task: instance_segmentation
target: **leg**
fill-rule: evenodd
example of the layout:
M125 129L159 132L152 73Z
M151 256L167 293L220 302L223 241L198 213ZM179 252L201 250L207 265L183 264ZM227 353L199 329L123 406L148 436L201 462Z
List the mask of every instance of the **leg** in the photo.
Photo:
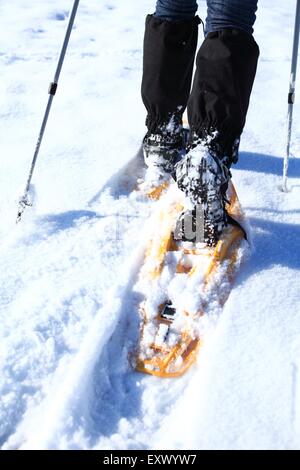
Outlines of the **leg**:
M194 60L197 43L198 33L198 25L199 21L198 16L188 20L174 21L163 20L153 15L148 15L146 19L146 24L144 40L143 72L142 85L142 98L148 113L146 124L151 131L155 131L157 125L163 123L180 108L182 114L186 107L190 91Z
M195 17L197 6L196 0L157 0L155 15L147 15L144 42L143 72L142 85L142 98L148 113L146 124L149 130L154 131L158 124L165 123L167 119L181 108L182 114L186 106L190 91L195 52L197 44L199 19Z
M196 0L158 0L155 15L147 15L144 42L143 70L142 87L142 98L147 111L146 125L148 129L143 145L146 164L150 166L161 167L163 172L172 170L183 144L182 121L182 115L186 107L190 92L194 60L197 43L199 18L195 16L197 5Z
M256 72L259 49L252 35L252 29L255 19L257 0L207 0L208 8L208 17L206 22L207 34L197 56L195 77L188 105L188 114L191 131L190 149L185 158L177 165L176 174L177 184L184 192L194 207L200 206L203 213L204 226L203 241L211 246L216 243L229 219L225 211L224 199L230 177L230 164L237 161L240 137L245 123L252 87Z
M249 34L253 34L253 27L256 17L255 12L256 14L258 0L207 0L207 8L206 31L207 33L226 28L236 29L240 29Z
M188 106L189 121L192 131L200 137L207 133L217 132L218 136L214 139L215 143L220 145L221 157L225 154L233 160L237 159L236 142L240 137L245 123L252 87L256 72L257 61L259 53L258 47L252 36L253 27L257 5L257 0L207 0L208 8L208 16L206 21L207 35L198 53L197 60L197 69L195 75L193 87Z
M186 20L191 19L194 17L198 7L196 0L157 0L155 16L160 18L164 20L175 21Z

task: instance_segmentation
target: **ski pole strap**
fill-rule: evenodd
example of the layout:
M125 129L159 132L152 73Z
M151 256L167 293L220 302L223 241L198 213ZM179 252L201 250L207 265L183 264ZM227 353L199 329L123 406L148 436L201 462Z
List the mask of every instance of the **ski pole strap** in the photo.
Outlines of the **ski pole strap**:
M247 234L245 230L238 221L237 221L228 214L228 212L226 212L227 219L227 223L228 223L239 228L241 230L246 241L248 241L248 239Z

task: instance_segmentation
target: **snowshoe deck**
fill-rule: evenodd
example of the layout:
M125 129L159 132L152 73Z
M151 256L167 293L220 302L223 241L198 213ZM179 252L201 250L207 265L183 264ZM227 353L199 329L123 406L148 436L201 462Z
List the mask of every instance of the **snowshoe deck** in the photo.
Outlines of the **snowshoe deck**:
M208 291L214 291L217 296L219 305L223 306L229 294L234 275L240 261L239 247L244 239L244 234L240 226L228 225L216 246L212 248L203 247L190 243L174 241L173 231L176 220L183 207L180 198L180 192L175 192L175 196L172 201L161 201L154 232L146 250L144 262L140 273L139 284L143 286L144 300L140 305L141 321L140 341L135 359L135 366L138 371L161 377L177 377L182 375L192 364L196 360L198 351L202 343L201 336L197 328L197 320L206 314L205 296ZM228 213L235 219L241 221L243 217L241 207L234 188L231 183L228 193L229 203L227 207ZM172 298L169 287L174 282L183 286L181 299ZM199 305L190 309L187 301L185 306L184 295L188 301L190 297L198 297ZM226 280L227 288L217 291L221 276L222 281Z

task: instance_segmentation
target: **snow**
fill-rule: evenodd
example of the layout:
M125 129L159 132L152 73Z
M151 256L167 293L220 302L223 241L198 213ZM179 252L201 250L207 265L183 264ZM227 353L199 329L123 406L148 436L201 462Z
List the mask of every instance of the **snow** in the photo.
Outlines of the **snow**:
M262 50L246 126L242 139L240 160L233 172L235 184L252 231L253 254L243 265L223 312L211 321L198 361L182 378L163 380L137 373L129 367L128 355L134 348L138 334L136 307L140 299L134 289L145 238L151 224L152 204L141 196L127 197L137 163L136 157L144 131L145 112L140 97L144 16L154 10L154 1L82 0L34 177L34 207L26 210L23 221L16 226L17 201L25 182L47 97L48 83L52 80L71 5L70 0L13 1L0 3L0 14L5 20L0 32L0 60L2 92L0 96L0 196L1 200L0 345L0 444L3 449L160 449L300 449L300 322L299 279L300 167L298 158L291 159L289 170L289 193L279 191L285 145L287 99L295 9L295 0L269 2L260 0L255 36ZM300 107L295 100L292 153L297 157L300 150ZM199 11L204 16L206 4L202 0Z

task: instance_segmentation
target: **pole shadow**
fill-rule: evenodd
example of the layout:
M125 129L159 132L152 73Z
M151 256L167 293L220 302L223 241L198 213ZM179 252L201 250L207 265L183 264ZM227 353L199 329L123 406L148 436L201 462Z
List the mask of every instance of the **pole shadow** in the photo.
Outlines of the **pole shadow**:
M251 171L260 173L271 174L281 176L283 172L283 158L278 156L257 153L251 152L240 152L239 158L238 162L234 168L245 171ZM289 163L288 178L300 178L300 160L294 157L290 157Z

